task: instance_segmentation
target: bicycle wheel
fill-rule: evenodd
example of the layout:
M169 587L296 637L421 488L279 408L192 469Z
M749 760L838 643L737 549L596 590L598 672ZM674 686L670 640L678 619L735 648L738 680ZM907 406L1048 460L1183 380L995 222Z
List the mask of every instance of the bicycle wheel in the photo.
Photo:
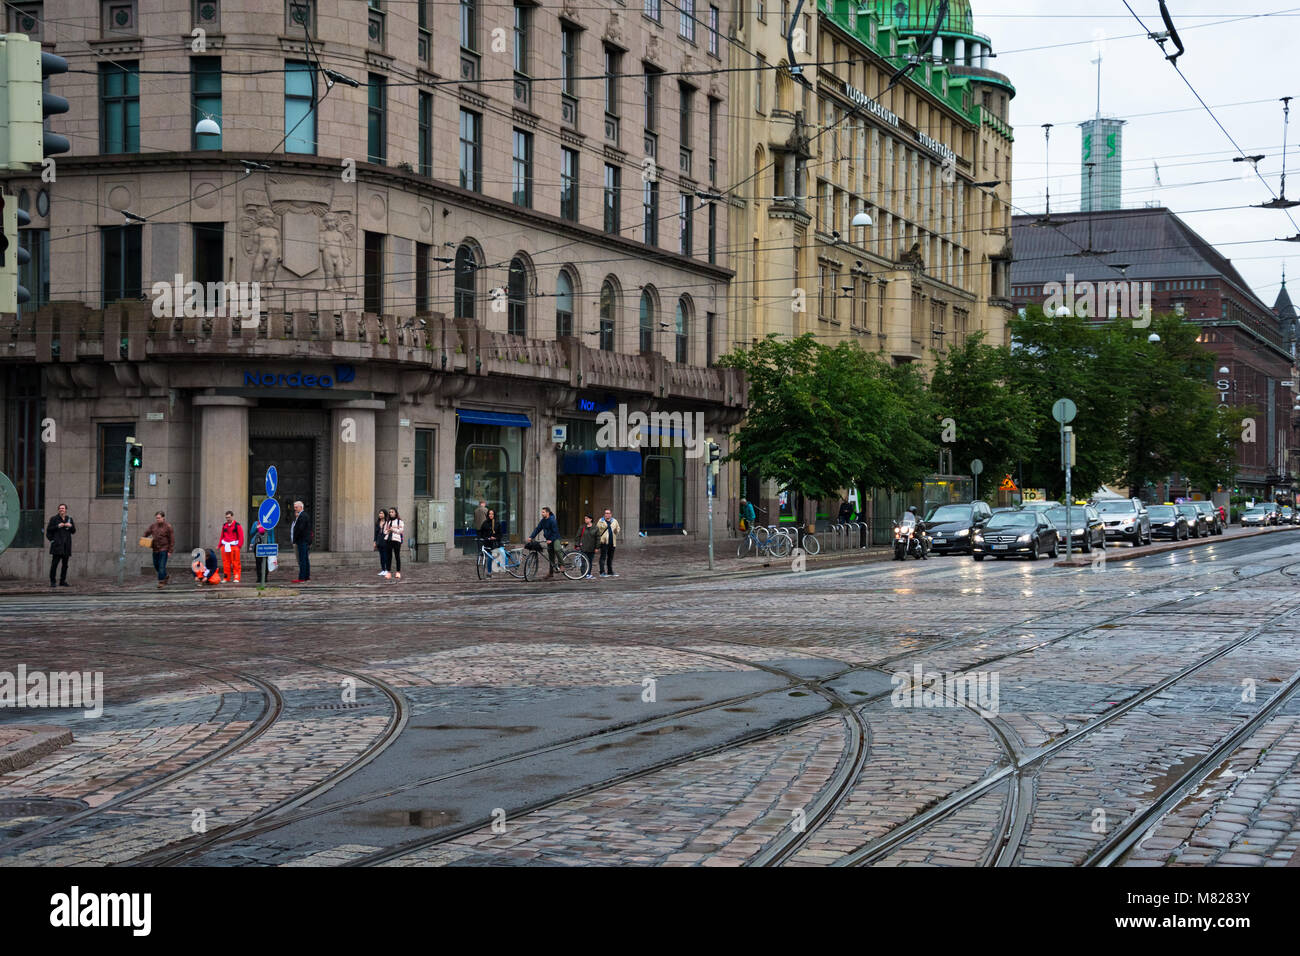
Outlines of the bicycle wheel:
M739 540L737 548L737 558L743 558L748 557L751 553L754 547L754 536L751 534L747 534Z
M506 561L503 568L511 575L516 578L525 577L524 555L522 551L517 550L506 553Z
M476 570L478 579L483 580L486 576L486 558L481 550L476 561Z
M577 551L566 553L561 560L562 574L570 580L579 580L585 578L589 570L589 563L585 555Z
M816 536L811 534L805 534L802 547L810 555L816 555L820 553L820 544Z
M525 581L529 581L536 580L539 561L537 552L529 552L523 562L523 576Z
M755 544L761 547L767 540L770 536L770 532L768 528L764 526L758 525L753 529L752 534Z
M789 555L792 549L792 544L789 536L785 534L776 534L770 540L770 545L772 554L779 558L783 558Z

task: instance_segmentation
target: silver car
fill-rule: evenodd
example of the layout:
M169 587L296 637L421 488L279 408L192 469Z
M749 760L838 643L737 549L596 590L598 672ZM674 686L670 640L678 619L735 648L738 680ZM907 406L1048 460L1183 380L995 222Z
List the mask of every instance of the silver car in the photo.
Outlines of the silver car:
M1271 509L1263 505L1258 505L1254 507L1249 508L1241 515L1240 520L1243 527L1265 527L1271 523Z
M1150 544L1152 539L1150 519L1146 508L1139 498L1101 500L1094 503L1105 526L1106 540L1124 540L1136 546L1142 544Z

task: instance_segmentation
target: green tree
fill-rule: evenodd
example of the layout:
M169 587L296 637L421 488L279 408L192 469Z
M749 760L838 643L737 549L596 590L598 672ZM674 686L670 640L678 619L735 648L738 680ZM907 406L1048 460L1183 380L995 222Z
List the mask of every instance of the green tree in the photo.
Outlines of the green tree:
M951 446L956 472L965 472L973 459L981 459L989 478L1015 472L1017 463L1030 456L1037 428L1048 414L1032 407L1023 394L1009 386L1012 358L1009 348L986 345L984 332L972 334L963 344L949 349L946 355L938 355L929 386L940 418L953 418L956 434ZM982 485L990 495L997 486L996 480L985 479Z

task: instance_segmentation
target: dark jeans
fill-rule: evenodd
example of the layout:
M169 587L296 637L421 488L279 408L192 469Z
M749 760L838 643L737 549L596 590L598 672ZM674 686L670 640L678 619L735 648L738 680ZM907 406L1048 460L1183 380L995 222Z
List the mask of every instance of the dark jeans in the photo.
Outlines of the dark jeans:
M296 542L298 569L299 567L298 579L302 581L310 580L309 545L306 540Z
M595 550L591 551L584 551L583 553L588 562L588 566L587 573L589 577L591 575L596 564Z
M152 555L154 568L157 574L158 581L161 582L167 577L167 565L169 554L164 550L155 550Z
M609 574L613 574L613 560L615 548L614 543L601 545L600 573Z
M388 571L390 568L390 545L385 541L380 541L377 546L380 560L381 571Z
M388 544L389 552L389 559L391 564L395 569L396 573L401 574L401 562L402 542L391 542Z
M69 559L67 555L54 555L52 558L50 572L50 582L53 586L56 581L56 571L62 562L61 573L58 579L60 583L66 583L68 564Z

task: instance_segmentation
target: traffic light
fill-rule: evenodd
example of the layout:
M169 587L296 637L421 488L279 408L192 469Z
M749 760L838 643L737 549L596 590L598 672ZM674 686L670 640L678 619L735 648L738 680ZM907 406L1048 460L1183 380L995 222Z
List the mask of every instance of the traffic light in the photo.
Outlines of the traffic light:
M130 453L130 464L131 468L137 470L142 467L142 459L143 445L136 443L131 446Z
M68 112L69 105L65 98L43 92L44 77L67 72L68 62L61 57L42 51L40 43L20 34L5 34L0 40L0 58L3 62L0 77L4 89L0 93L0 164L11 170L27 171L34 165L44 165L45 157L70 151L70 143L64 136L46 131L43 124L46 116ZM42 175L47 182L53 179Z
M18 208L16 199L12 196L0 194L0 221L3 225L0 235L0 313L16 313L18 304L28 300L28 293L19 283L19 266L29 261L31 255L20 247L18 226L30 222L30 217Z

